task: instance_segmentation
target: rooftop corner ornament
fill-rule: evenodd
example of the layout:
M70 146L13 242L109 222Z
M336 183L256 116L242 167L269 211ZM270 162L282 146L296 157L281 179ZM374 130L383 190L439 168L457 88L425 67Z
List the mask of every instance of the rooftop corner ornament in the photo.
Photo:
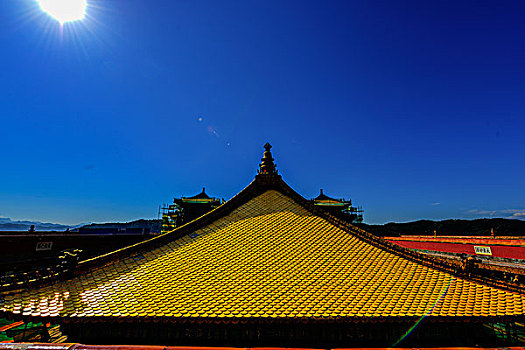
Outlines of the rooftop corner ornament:
M259 175L266 174L277 174L277 172L272 155L270 149L273 147L267 142L264 146L265 150L263 156L261 160L260 169L259 168L258 173Z

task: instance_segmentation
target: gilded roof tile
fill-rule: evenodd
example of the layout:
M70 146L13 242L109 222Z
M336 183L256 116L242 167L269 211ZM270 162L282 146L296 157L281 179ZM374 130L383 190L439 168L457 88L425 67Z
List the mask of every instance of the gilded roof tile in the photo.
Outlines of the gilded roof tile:
M456 277L447 273L421 265L367 243L309 211L285 195L275 190L268 190L236 208L232 212L193 232L153 250L124 259L56 284L0 297L0 310L9 313L60 318L140 316L229 319L240 317L282 318L310 317L317 318L339 317L442 316L478 316L523 315L525 311L525 296Z

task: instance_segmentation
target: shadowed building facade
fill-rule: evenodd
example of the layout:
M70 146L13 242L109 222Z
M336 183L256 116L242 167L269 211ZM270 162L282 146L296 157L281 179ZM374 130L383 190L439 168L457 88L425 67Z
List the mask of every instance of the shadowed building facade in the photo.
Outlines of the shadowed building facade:
M519 343L519 324L524 321L525 295L522 287L493 279L454 262L427 256L397 246L357 228L306 200L285 183L277 172L270 150L271 146L267 144L256 179L230 200L203 216L163 235L91 260L81 262L61 276L17 289L5 288L0 297L0 310L3 316L58 322L71 342L107 344L125 343L132 344L316 347L369 346L489 346ZM500 340L491 330L497 324L504 328L506 339Z

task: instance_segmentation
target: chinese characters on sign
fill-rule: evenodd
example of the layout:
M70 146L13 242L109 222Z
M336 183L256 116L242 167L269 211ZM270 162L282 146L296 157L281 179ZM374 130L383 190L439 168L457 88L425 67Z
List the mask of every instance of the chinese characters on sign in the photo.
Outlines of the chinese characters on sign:
M492 256L492 252L490 247L486 246L474 246L474 250L476 254L483 255L487 255Z
M36 246L36 251L42 251L51 250L53 242L38 242Z

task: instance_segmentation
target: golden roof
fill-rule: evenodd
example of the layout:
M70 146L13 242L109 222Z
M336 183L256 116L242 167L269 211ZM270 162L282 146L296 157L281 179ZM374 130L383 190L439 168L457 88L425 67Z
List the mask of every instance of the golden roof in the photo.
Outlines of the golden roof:
M465 280L416 263L368 244L308 211L288 197L274 190L268 190L234 210L228 215L196 231L190 236L185 236L144 254L132 256L99 269L53 285L6 296L0 302L0 310L23 315L78 318L89 317L152 316L182 318L232 318L247 317L280 318L311 317L315 318L336 317L439 316L478 316L523 315L525 311L525 296Z
M206 215L165 235L85 263L74 277L49 285L0 295L0 313L72 320L138 318L145 320L163 318L172 322L194 320L232 321L249 318L272 320L367 319L380 319L396 317L452 317L523 316L525 312L525 295L456 276L445 271L443 267L433 268L431 258L418 262L401 248L344 224L316 208L294 192L275 174L259 174L254 182L230 201Z

